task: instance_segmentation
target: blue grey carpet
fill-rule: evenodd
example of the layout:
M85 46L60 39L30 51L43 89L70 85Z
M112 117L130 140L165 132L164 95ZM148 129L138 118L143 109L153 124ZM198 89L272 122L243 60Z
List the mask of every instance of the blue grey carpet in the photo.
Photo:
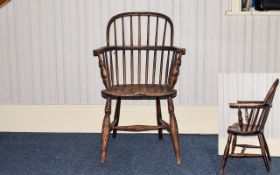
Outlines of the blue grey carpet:
M110 138L109 143L106 163L102 164L99 163L100 144L100 134L73 134L35 133L0 133L0 175L127 175L202 175L206 175L219 174L219 167L221 156L217 156L217 136L212 135L208 136L202 135L180 135L182 158L182 163L180 166L176 165L171 139L168 135L164 135L164 140L159 140L156 134L119 134L116 139ZM267 174L262 159L258 158L250 159L233 159L229 158L225 170L225 175L254 175L258 174L260 175ZM272 158L271 165L271 171L269 174L273 175L280 174L280 158Z

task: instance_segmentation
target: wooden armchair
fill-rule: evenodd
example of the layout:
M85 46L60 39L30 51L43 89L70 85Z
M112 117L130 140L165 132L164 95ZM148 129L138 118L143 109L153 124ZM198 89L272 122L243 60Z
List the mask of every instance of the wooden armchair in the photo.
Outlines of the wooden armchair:
M263 133L265 124L267 120L272 103L279 81L278 78L273 84L263 101L237 101L237 103L229 103L229 107L234 109L238 109L238 123L235 123L231 126L229 126L227 131L229 135L228 137L226 146L220 168L222 174L228 157L246 157L251 158L258 157L262 157L264 161L267 171L270 171L269 162L271 159L269 149L265 138ZM241 144L237 144L237 136L258 136L258 138L260 145L256 146L257 145ZM256 148L261 149L261 154L253 154L245 153L246 148ZM242 149L241 153L235 153L235 147L241 147ZM231 154L230 151L230 145L231 143Z
M129 12L116 15L109 20L107 27L106 36L107 46L94 50L94 56L98 56L101 75L105 88L102 92L102 96L106 99L105 114L102 129L102 145L100 161L104 162L106 158L106 153L109 136L112 130L115 138L118 130L129 131L135 131L158 130L159 139L162 139L162 130L165 129L171 133L177 164L181 163L180 153L178 131L177 124L174 112L174 107L172 99L176 96L176 91L174 87L178 78L179 70L181 63L181 58L185 53L185 49L173 47L173 37L174 39L173 25L171 19L163 14L151 12ZM119 126L120 110L122 99L147 99L156 101L157 117L157 126L143 125ZM170 125L162 119L160 101L162 99L167 99L168 103L168 109L170 116ZM111 104L112 99L117 99L114 119L110 124ZM170 42L167 46L164 43Z

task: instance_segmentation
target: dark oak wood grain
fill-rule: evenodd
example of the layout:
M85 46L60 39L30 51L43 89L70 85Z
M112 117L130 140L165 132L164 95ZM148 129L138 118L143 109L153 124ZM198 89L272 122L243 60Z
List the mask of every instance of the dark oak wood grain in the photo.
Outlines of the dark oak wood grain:
M263 133L264 131L264 127L268 117L270 109L271 109L273 100L277 87L279 83L279 79L276 79L263 101L237 101L237 103L230 103L228 107L238 110L238 122L228 127L227 131L229 135L222 161L220 167L221 173L223 173L225 165L226 165L227 157L236 157L247 158L262 157L267 171L269 172L270 170L269 162L271 158L268 146ZM259 145L241 144L237 144L237 136L257 136L259 141ZM261 149L261 154L253 154L245 153L246 148L252 148ZM241 153L235 153L235 147L242 147ZM229 154L230 144L232 144L231 154ZM233 140L231 139L233 135Z
M157 97L156 100L157 117L157 122L158 126L163 126L162 122L160 121L164 121L162 119L161 106L159 97ZM163 139L162 131L161 127L159 130L158 128L158 133L159 139Z
M10 1L11 0L0 0L0 8Z
M146 98L147 97L156 97L167 98L170 96L175 97L177 93L177 91L176 90L171 88L167 85L153 85L147 84L149 85L143 84L136 84L132 85L124 85L112 86L111 89L107 90L102 90L102 93L103 97L111 97L115 98L120 97L126 98L124 97L142 97L142 99Z
M102 141L101 152L100 159L101 163L104 163L106 159L106 155L108 142L109 138L110 130L110 122L111 106L111 98L107 98L105 109L105 115L103 120L102 131Z
M174 31L173 24L170 18L163 14L152 12L129 12L116 15L109 20L106 31L106 46L93 50L94 56L98 56L101 75L105 88L102 92L102 96L107 100L105 110L105 115L103 120L102 135L101 162L105 162L108 142L110 132L113 131L113 138L116 138L118 130L140 132L138 131L157 130L159 139L163 138L162 130L167 130L171 136L177 164L181 164L180 146L179 141L178 128L174 110L174 106L172 98L176 97L177 92L174 88L178 79L179 71L181 64L182 55L185 55L185 48L173 47ZM119 126L121 100L130 99L134 100L143 99L154 100L156 103L156 119L157 125L139 125ZM169 124L162 119L161 106L160 100L167 99L169 116ZM111 100L117 100L114 119L110 124L111 104ZM152 28L151 24L156 24ZM161 21L163 25L159 25Z
M181 164L181 159L180 148L179 141L178 128L176 119L174 111L174 107L172 98L170 96L168 99L168 109L170 117L170 131L172 140L175 153L176 158L176 162L177 164Z
M121 100L120 96L119 98L118 96L117 101L116 107L115 111L114 122L113 126L116 127L114 126L118 126L120 114ZM113 138L115 138L117 134L117 130L115 128L113 131Z

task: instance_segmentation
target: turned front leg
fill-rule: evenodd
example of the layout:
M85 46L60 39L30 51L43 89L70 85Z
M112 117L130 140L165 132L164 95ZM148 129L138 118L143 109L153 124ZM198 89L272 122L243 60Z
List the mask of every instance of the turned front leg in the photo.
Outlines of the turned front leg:
M158 97L156 100L157 117L157 122L158 126L162 126L161 122L159 121L162 120L162 116L161 109L160 100ZM163 139L162 129L158 129L158 135L159 139Z
M111 106L111 100L109 97L106 102L105 111L105 115L103 120L102 131L102 141L101 154L100 159L101 163L104 163L106 159L106 155L108 142L110 133L110 122Z
M168 109L170 117L170 132L173 144L175 154L176 158L176 162L177 164L181 164L181 160L180 149L179 141L178 128L176 119L174 111L174 107L172 98L170 96L168 99Z

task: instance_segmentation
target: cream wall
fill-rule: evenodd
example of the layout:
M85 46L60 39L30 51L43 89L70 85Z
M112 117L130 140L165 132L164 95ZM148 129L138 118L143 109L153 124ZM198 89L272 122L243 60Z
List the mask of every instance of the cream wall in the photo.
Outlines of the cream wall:
M199 105L218 105L218 73L241 72L280 72L280 16L225 16L225 11L230 9L230 0L120 0L116 1L108 0L13 0L0 10L0 72L0 104L13 104L17 105L36 104L103 104L104 102L100 95L100 91L103 87L96 58L92 54L92 50L105 44L105 30L108 19L113 15L126 11L155 11L165 13L173 19L175 28L175 45L187 48L187 54L183 58L180 78L177 85L179 96L175 99L176 104L194 106ZM147 101L140 104L149 104ZM127 104L133 104L130 100Z

